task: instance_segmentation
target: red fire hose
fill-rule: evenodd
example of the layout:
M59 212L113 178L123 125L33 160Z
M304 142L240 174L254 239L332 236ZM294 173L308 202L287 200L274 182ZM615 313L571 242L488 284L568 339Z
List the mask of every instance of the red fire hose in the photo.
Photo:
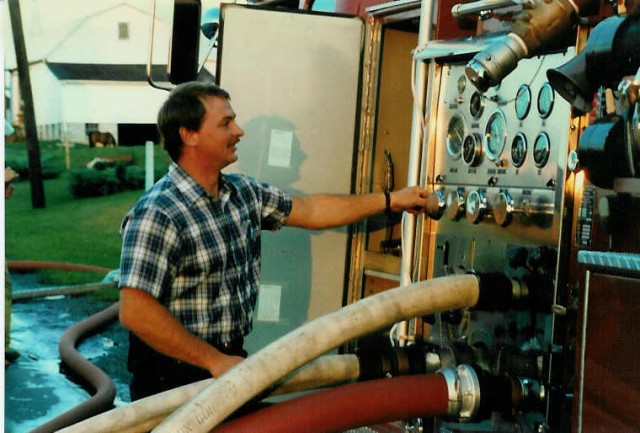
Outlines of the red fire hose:
M62 336L59 342L59 351L63 362L76 374L89 383L95 390L95 394L86 401L33 430L31 433L47 433L56 431L108 410L112 408L116 393L115 386L112 380L100 369L87 360L75 348L81 339L85 338L111 323L117 319L119 310L119 303L115 303L109 307L69 327Z
M221 425L213 430L214 433L297 433L303 431L307 433L325 433L338 432L357 427L421 416L441 416L447 414L448 402L447 385L443 376L437 375L417 375L386 379L381 379L346 385L310 394L268 407Z
M15 271L19 270L22 271L33 271L45 269L64 270L71 271L90 272L94 272L103 274L107 274L112 271L112 269L96 266L58 262L42 261L21 261L9 260L7 264L8 269Z

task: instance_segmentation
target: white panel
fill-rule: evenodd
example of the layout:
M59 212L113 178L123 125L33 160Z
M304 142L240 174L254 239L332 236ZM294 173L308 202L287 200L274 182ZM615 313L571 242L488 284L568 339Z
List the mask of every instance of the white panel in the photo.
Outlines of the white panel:
M228 4L224 4L222 10L222 51L220 55L220 85L231 93L231 103L246 134L238 146L239 162L229 170L243 172L296 194L321 193L350 193L358 104L359 80L364 24L359 18L267 10ZM262 283L282 287L280 320L276 322L259 322L248 340L250 352L309 320L342 307L347 257L347 230L313 231L285 228L279 232L263 234L263 258Z

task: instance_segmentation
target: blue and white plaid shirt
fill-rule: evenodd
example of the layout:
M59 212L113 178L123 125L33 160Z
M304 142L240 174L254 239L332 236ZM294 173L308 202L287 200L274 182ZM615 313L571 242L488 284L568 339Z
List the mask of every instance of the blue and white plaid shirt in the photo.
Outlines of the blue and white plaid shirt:
M120 229L123 239L119 286L135 288L149 293L156 298L190 331L211 344L218 345L246 335L251 329L259 282L261 229L276 230L283 226L291 210L291 198L287 193L246 176L234 174L221 176L219 199L213 197L176 164L172 163L167 174L147 191L125 218Z

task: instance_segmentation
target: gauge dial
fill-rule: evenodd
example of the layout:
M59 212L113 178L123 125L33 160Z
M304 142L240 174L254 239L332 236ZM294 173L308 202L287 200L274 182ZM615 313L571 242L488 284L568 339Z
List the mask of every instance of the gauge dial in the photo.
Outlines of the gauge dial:
M553 108L555 96L554 91L550 84L547 81L541 88L538 94L537 102L537 106L538 112L541 118L546 119L551 113Z
M521 167L526 159L527 149L527 142L526 137L522 132L517 133L512 142L511 149L511 155L512 161L515 167Z
M522 84L519 88L516 95L515 104L515 109L517 118L521 120L525 118L528 114L531 106L531 91L528 85Z
M457 89L460 94L462 94L466 88L467 80L465 75L461 75L458 79L457 84Z
M504 148L507 133L506 130L506 120L504 114L500 111L496 111L491 116L488 121L485 131L485 144L484 148L487 156L491 161L495 161L501 154Z
M536 167L541 168L545 166L549 158L551 146L549 136L545 132L541 132L537 137L534 144L533 151L533 156Z
M464 120L460 115L455 115L450 119L447 131L447 135L446 140L447 150L451 157L457 159L461 156L461 151L466 131Z
M478 118L482 116L484 109L484 102L480 93L476 91L472 95L470 99L470 113L474 118Z
M472 133L466 137L463 143L462 156L463 160L467 165L472 166L476 166L480 162L482 154L482 139L480 134L476 133Z

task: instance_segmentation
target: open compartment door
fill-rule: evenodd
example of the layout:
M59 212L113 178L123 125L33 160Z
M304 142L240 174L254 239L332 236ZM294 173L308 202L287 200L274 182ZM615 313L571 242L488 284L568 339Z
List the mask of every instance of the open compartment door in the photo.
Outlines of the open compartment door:
M355 159L359 110L360 74L365 23L359 18L295 11L275 10L224 3L221 9L221 34L217 70L218 83L231 94L231 103L246 134L238 146L239 161L228 168L277 186L293 194L332 193L348 193L352 191L353 163ZM308 320L340 308L343 302L348 260L349 236L347 228L319 231L312 231L286 228L278 232L263 232L261 287L254 322L254 329L247 339L247 349L251 353L301 325Z

